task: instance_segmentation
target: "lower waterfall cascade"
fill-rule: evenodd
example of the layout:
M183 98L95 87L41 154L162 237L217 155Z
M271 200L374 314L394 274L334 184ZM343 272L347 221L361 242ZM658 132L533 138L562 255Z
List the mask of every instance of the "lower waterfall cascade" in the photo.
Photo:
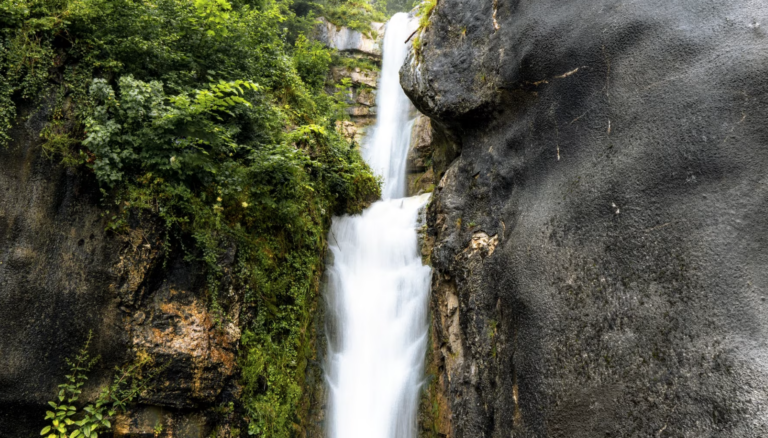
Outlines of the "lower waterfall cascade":
M377 99L378 114L375 126L363 146L363 155L376 174L383 177L382 198L360 215L335 218L329 236L329 247L332 260L327 269L327 295L330 324L328 331L329 347L326 373L330 396L327 423L328 436L334 438L411 438L416 436L416 422L428 330L427 307L431 269L422 263L417 244L417 223L419 212L429 198L428 194L406 198L406 161L415 111L399 85L399 71L409 47L405 41L417 25L406 13L395 14L387 24L383 44L383 61Z

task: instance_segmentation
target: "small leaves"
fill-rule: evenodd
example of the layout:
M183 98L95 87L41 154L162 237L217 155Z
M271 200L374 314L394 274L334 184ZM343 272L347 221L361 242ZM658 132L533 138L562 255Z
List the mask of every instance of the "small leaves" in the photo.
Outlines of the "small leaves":
M111 429L111 423L108 418L114 416L118 409L122 409L142 391L146 388L147 383L142 380L142 373L145 367L152 364L151 357L143 353L138 355L136 362L118 368L112 384L102 388L96 401L84 407L79 412L76 406L62 403L57 405L53 402L48 402L56 411L46 411L46 420L51 420L51 424L45 427L41 432L42 436L54 431L48 437L62 438L97 437L100 429ZM73 373L66 376L67 383L60 385L59 397L64 396L76 400L75 394L82 392L79 388L86 378L86 373L93 367L96 358L91 358L88 350L92 337L90 333L85 345L76 356L74 360L67 360ZM75 376L74 381L68 376ZM73 421L72 416L79 419Z

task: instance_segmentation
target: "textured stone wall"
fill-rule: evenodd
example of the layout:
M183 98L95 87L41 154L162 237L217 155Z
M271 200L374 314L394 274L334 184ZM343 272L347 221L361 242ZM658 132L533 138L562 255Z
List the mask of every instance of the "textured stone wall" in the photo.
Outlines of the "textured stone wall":
M768 96L767 92L768 4L743 0L728 2L710 0L570 1L440 0L421 39L421 52L409 59L400 74L405 91L447 142L443 150L460 154L436 173L439 183L427 215L433 250L431 383L421 417L426 435L460 438L491 437L768 437L768 278L765 267L768 262Z
M320 17L316 26L312 37L328 47L337 50L339 55L347 64L332 66L328 82L327 92L334 95L337 91L335 85L346 79L350 80L351 86L344 97L348 106L347 110L348 120L337 122L337 129L350 140L354 140L359 144L365 135L366 129L375 122L376 110L376 90L378 83L382 54L381 48L385 27L384 23L371 22L371 30L368 34L341 26L337 26Z

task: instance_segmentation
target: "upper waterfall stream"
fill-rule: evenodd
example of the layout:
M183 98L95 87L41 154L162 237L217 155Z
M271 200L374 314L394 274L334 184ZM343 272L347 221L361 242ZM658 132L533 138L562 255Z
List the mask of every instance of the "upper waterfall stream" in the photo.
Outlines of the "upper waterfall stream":
M399 70L407 53L408 45L404 43L417 24L402 13L394 16L386 26L383 48L383 62L377 97L378 118L363 148L364 157L375 172L383 177L382 200L374 204L361 215L334 218L329 238L332 261L327 271L330 326L327 379L330 389L330 405L328 415L328 436L334 438L411 438L416 436L416 419L419 389L423 379L423 362L427 339L427 304L430 268L423 265L418 251L416 230L418 214L430 195L406 198L406 158L409 147L413 108L399 85Z

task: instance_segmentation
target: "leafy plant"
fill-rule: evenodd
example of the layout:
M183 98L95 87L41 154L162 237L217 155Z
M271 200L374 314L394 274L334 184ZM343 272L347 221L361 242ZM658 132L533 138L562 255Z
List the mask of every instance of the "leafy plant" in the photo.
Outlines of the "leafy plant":
M356 55L346 54L342 56L338 53L333 56L332 64L338 66L343 66L351 70L354 70L358 68L362 70L376 71L380 71L380 67L372 60L362 55Z
M336 116L339 120L349 119L349 115L346 111L349 106L349 100L350 90L352 87L352 80L349 78L343 78L334 85L335 90L334 97L334 104L333 108Z
M413 46L416 59L420 59L421 53L423 35L429 26L432 14L434 13L438 0L422 0L417 9L417 16L419 20L418 28L413 37Z
M321 6L320 13L330 22L338 26L344 26L361 32L371 37L375 37L372 32L371 26L371 22L385 22L387 17L384 11L385 5L378 3L372 3L367 0L329 0L325 5Z
M419 27L420 31L427 28L430 22L431 16L435 9L437 5L438 0L423 0L419 5L417 16L419 19Z
M299 75L306 84L313 89L320 90L325 83L330 65L332 60L332 54L330 50L320 43L316 41L311 41L304 35L300 35L295 45L295 49L293 57L296 68Z
M230 110L237 105L252 106L243 96L246 90L256 91L260 87L252 82L239 80L230 82L211 83L207 89L166 97L160 81L144 82L127 75L119 79L120 94L118 98L110 85L104 79L94 79L90 89L95 105L92 115L85 121L87 136L83 143L95 156L93 170L100 181L111 186L123 180L126 173L149 172L161 177L179 179L200 178L199 172L216 174L218 166L218 157L236 151L237 147L232 131L218 125L224 113L235 116Z
M153 428L153 433L155 437L159 437L161 434L163 430L162 422L158 421L157 421Z
M58 385L59 390L57 398L48 402L54 411L47 411L45 419L50 420L50 424L44 427L40 434L49 438L58 438L97 437L99 433L109 430L112 426L110 419L122 410L142 392L146 389L148 380L142 374L154 361L146 354L139 354L135 362L123 368L116 368L116 373L112 383L101 390L95 402L78 409L77 405L89 372L99 359L90 356L89 349L93 333L89 333L88 338L83 348L78 352L73 360L66 359L70 368L65 383Z

